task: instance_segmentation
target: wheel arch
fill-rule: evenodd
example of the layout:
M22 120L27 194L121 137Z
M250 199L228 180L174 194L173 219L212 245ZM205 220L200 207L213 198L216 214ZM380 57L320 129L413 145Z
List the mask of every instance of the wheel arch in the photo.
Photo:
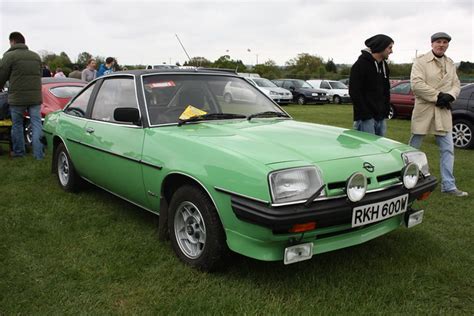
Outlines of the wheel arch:
M56 165L56 155L55 155L57 148L61 143L65 146L67 151L69 152L67 145L63 139L59 136L58 135L54 135L53 137L52 152L52 157L51 172L52 174L56 174L56 170L57 171L55 167Z
M471 121L474 125L474 114L472 114L468 112L454 112L456 113L452 113L452 116L453 124L455 120L466 120Z
M217 212L217 214L222 226L222 219L216 203L209 191L201 182L191 175L180 172L173 172L165 176L162 182L161 189L159 221L159 239L164 240L169 240L169 232L167 226L169 207L170 202L173 195L178 189L184 185L192 185L197 187L201 190L208 196L210 200Z

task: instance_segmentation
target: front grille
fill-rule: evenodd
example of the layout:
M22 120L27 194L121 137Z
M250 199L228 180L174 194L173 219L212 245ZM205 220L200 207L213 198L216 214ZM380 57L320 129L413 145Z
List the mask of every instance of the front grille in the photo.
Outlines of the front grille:
M382 182L384 181L397 179L398 180L401 176L401 171L398 171L394 172L378 176L377 175L377 180L378 182Z
M341 182L337 182L329 183L328 186L327 186L329 190L338 189L344 189L346 185L346 181L339 181ZM371 183L371 178L367 178L367 185L370 185Z

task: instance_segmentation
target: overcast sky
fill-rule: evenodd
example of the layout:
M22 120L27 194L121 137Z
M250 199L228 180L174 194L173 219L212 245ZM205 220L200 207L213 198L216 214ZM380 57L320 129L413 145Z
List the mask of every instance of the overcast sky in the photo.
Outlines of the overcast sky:
M230 55L232 59L240 59L246 64L262 63L270 59L281 65L301 52L317 55L327 60L332 57L335 63L353 63L364 46L364 40L373 35L384 32L395 40L394 53L389 57L393 62L400 63L411 62L416 53L421 54L430 50L430 36L437 31L447 32L453 37L447 53L455 62L466 61L474 62L474 0L448 0L422 1L418 0L372 1L327 0L319 1L276 1L262 0L248 1L140 0L129 1L117 0L58 0L52 1L12 0L0 0L0 48L3 53L9 48L8 34L13 31L19 31L25 36L29 48L38 52L44 50L58 54L65 51L74 63L80 52L86 51L94 55L117 57L120 64L153 64L185 62L186 56L175 35L179 36L190 56L202 56L212 61L225 54Z

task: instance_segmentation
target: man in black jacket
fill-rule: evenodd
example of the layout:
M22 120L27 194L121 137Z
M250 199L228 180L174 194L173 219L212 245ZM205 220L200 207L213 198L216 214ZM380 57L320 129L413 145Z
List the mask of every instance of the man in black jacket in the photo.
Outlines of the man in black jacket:
M354 129L382 136L384 136L386 131L386 125L385 120L388 116L390 108L390 93L389 70L386 60L392 52L394 42L388 35L378 34L366 40L364 44L368 47L360 52L363 52L351 68L349 92L353 103L353 107Z

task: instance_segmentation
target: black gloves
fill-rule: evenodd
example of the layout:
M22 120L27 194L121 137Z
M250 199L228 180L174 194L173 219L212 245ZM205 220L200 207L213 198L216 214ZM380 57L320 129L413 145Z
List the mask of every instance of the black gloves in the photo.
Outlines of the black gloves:
M441 92L438 95L437 101L435 105L441 108L446 108L450 110L451 110L451 102L454 101L454 97L449 94Z

